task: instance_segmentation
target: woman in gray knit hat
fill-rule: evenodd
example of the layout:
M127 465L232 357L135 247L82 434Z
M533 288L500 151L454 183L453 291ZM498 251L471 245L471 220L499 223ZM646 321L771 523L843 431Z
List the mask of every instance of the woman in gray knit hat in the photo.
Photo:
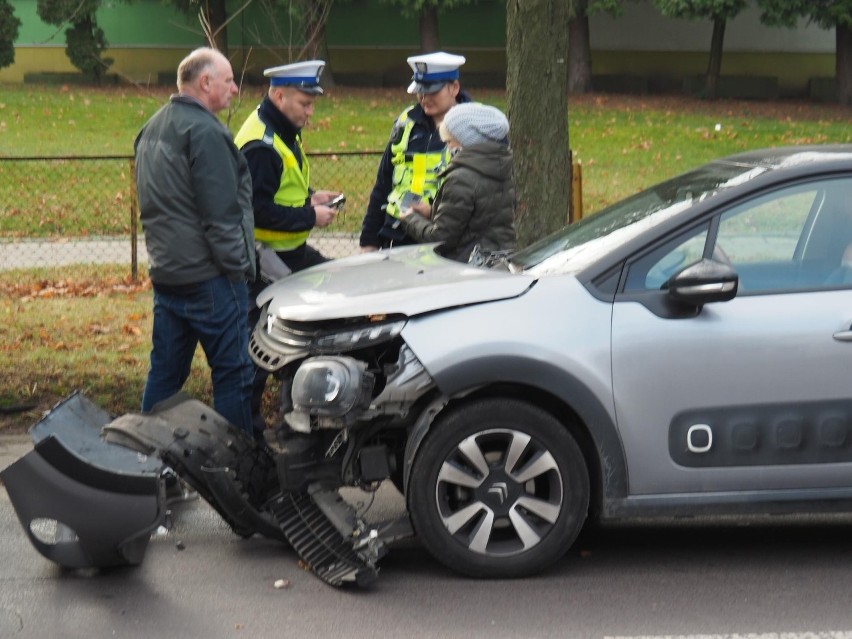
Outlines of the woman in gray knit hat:
M445 116L440 128L441 136L451 150L452 159L441 175L442 183L431 206L423 202L415 204L401 214L401 220L407 234L418 242L441 242L438 253L450 259L466 262L477 244L482 254L514 248L516 237L513 221L516 199L511 152L508 141L509 124L504 114L497 108L479 103L471 102L455 105Z

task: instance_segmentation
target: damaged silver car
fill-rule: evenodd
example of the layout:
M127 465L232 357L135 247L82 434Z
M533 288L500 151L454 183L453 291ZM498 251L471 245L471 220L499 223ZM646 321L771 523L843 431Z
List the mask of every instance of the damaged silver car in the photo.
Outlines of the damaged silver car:
M319 577L334 585L371 582L389 541L414 532L436 559L464 575L514 578L548 569L570 548L587 519L852 510L852 410L847 377L852 330L852 145L768 149L723 158L645 190L510 256L492 256L490 267L456 263L437 256L431 246L406 247L338 260L286 277L259 296L262 315L249 343L253 360L280 380L283 424L270 450L258 447L202 404L178 397L147 415L69 417L68 406L58 407L36 431L41 439L33 452L2 475L33 544L41 543L32 524L54 521L76 531L79 558L101 553L101 561L139 561L145 533L162 518L161 469L171 467L217 509L239 535L263 534L290 543ZM144 499L146 516L133 523L134 534L97 537L99 528L63 520L62 499L92 499L86 489L102 487L109 473L142 479L113 484L129 501ZM408 517L368 527L339 497L339 488L354 485L370 492L389 480L404 494ZM57 469L82 486L61 499L45 498L58 484ZM38 499L22 494L23 476L40 478L45 491ZM79 441L62 433L62 421L86 422ZM119 526L123 505L118 497L103 527Z
M249 346L255 362L283 380L282 408L291 431L318 442L316 473L326 463L344 484L368 487L387 477L404 493L414 531L429 551L451 569L474 577L517 577L545 570L570 548L589 514L602 519L660 515L821 510L852 506L852 406L844 373L852 340L852 146L768 149L721 159L639 193L486 268L448 262L426 245L362 255L297 274L267 289L258 300L264 311ZM294 470L293 490L315 479Z

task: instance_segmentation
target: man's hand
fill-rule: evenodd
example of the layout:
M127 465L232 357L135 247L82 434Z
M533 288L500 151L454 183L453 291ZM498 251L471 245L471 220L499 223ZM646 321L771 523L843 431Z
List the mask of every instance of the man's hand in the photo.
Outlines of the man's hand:
M405 219L416 213L425 218L426 219L430 219L431 215L431 205L427 202L421 202L423 201L414 203L409 207L400 213L400 219Z
M314 226L322 228L327 226L333 222L337 214L337 210L331 207L324 205L315 205L314 208L316 221Z
M328 204L333 199L339 195L341 195L341 192L324 190L316 191L311 195L311 205L315 206Z
M363 253L375 252L379 250L379 247L375 246L361 246L360 248L360 252Z
M428 201L420 201L412 204L411 209L418 214L426 219L431 219L431 205Z

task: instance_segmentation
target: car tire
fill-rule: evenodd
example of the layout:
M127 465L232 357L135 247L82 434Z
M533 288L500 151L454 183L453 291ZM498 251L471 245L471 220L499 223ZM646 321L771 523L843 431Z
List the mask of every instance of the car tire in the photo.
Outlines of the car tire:
M413 526L420 540L434 557L455 571L477 578L512 578L535 574L550 566L566 552L578 535L588 511L590 487L586 463L578 444L566 427L546 411L523 401L508 399L485 399L474 401L450 411L433 425L417 452L410 476L407 503Z

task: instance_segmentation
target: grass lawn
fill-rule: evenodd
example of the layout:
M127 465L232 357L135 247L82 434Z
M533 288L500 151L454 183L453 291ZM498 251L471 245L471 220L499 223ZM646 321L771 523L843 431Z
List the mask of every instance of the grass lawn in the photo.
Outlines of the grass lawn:
M63 268L61 279L52 271L0 272L0 433L20 431L36 421L41 412L76 388L110 411L117 414L137 409L144 383L150 339L151 294L145 278L140 286L127 282L127 265ZM683 97L589 95L570 98L570 145L583 167L583 204L587 214L638 190L718 156L758 147L852 141L852 111L838 106L789 101L771 103L736 101L707 102ZM166 100L170 91L128 87L104 89L4 85L0 89L0 237L89 235L126 226L128 169L115 165L106 169L113 177L68 164L47 181L23 170L24 178L10 179L12 162L3 162L2 157L76 155L130 155L137 130ZM394 119L411 101L403 90L332 89L320 100L304 136L309 152L378 151L383 148ZM357 229L376 168L374 163L342 166L351 176L346 225ZM61 199L80 185L90 189L101 188L115 206L92 207L73 219ZM209 375L203 357L198 356L187 391L206 402L210 399ZM261 98L261 88L247 88L228 123L234 131ZM503 91L473 91L474 98L505 108ZM314 174L332 180L328 165L336 159L312 164Z
M142 277L139 284L130 283L124 265L106 266L68 267L62 280L51 277L50 272L36 269L0 273L0 434L22 432L37 421L43 412L74 390L80 390L96 403L115 415L138 410L148 366L152 315L152 296L148 277ZM212 402L212 392L206 360L199 348L185 392L208 403ZM264 413L270 417L275 411L276 383L268 384Z
M804 102L706 101L682 97L590 95L569 98L570 147L583 166L584 211L593 212L631 193L718 156L754 148L791 144L852 142L851 111L841 106ZM3 85L0 94L0 156L129 155L139 127L166 101L171 90L128 87L105 89ZM382 151L394 119L412 101L403 89L362 89L334 87L317 100L315 112L303 136L309 152ZM314 163L316 178L344 183L341 188L349 187L349 220L361 217L354 203L365 203L378 160L372 159L335 175L336 168ZM33 208L19 205L31 190L29 183L14 184L0 172L0 207L16 208L24 218L44 218L26 214ZM263 96L261 87L247 87L226 120L234 132ZM127 177L119 167L103 179L113 201L120 199ZM78 226L90 235L99 225L111 228L122 219L108 210L99 221L81 220ZM505 108L505 92L493 90L471 90L473 98ZM49 183L74 185L88 177L84 173L75 177L58 173ZM55 228L33 220L31 233L51 234ZM51 206L58 193L43 194L42 208ZM66 221L61 232L74 234L75 228ZM22 234L26 229L16 225L13 232ZM1 235L13 229L0 229Z
M0 432L19 432L36 421L42 411L75 389L80 389L109 411L124 412L138 406L147 368L146 359L150 341L151 294L149 282L134 287L123 279L126 268L116 266L92 268L74 267L69 269L65 280L48 279L38 270L0 273ZM204 374L198 370L192 375L196 393L203 390Z

